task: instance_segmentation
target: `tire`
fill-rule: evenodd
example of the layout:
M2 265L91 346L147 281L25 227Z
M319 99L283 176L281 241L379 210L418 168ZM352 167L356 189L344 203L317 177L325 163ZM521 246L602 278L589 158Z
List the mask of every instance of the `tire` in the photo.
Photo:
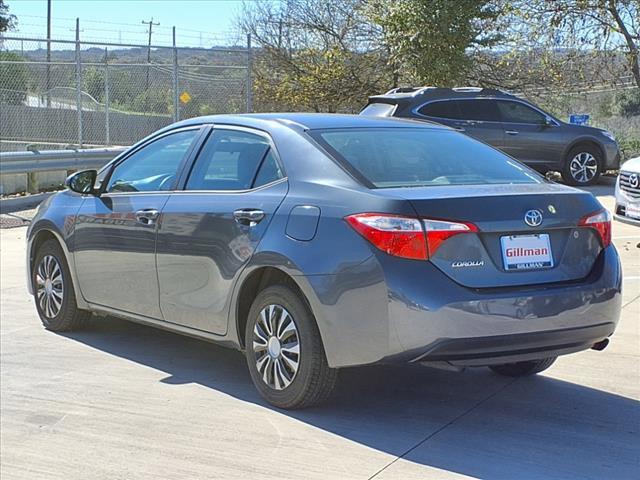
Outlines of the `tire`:
M52 239L44 242L37 250L32 274L32 282L36 307L43 326L49 330L57 332L71 331L80 328L90 316L90 312L78 309L70 271L64 254L58 242Z
M600 152L597 148L590 146L577 146L570 150L565 160L561 174L563 179L567 184L575 186L586 186L591 185L597 182L602 173L603 160ZM581 164L585 168L580 168Z
M551 357L549 358L535 360L499 365L495 365L488 367L494 372L504 376L513 377L519 377L531 375L544 371L554 363L557 357Z
M246 342L246 358L253 383L263 398L272 405L285 409L296 409L309 407L323 402L330 396L336 384L337 370L329 367L315 319L305 301L292 289L286 285L279 284L265 288L256 296L248 315L245 336ZM297 344L299 354L295 354ZM297 368L293 367L297 359Z

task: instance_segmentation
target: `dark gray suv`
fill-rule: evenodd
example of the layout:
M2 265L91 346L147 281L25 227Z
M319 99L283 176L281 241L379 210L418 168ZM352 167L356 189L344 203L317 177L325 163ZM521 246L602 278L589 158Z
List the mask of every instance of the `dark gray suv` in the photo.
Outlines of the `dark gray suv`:
M361 115L390 116L430 120L452 127L501 150L540 172L559 171L566 183L573 185L587 185L595 183L603 171L619 168L620 156L618 146L612 134L602 129L565 123L527 101L499 90L470 87L456 88L412 87L394 89L383 95L370 97L369 104L362 110Z

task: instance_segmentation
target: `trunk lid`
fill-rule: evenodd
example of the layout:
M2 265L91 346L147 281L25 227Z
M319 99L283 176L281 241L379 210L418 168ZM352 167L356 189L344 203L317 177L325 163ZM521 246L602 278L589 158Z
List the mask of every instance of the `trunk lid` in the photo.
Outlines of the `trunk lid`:
M602 248L597 231L577 225L580 218L602 208L598 201L590 193L552 183L543 184L438 186L382 189L377 190L381 195L404 198L411 203L419 217L473 223L478 227L479 232L456 235L445 241L431 257L430 261L457 283L474 288L488 288L531 285L578 280L589 274ZM525 215L532 210L542 214L542 222L536 226L525 224Z

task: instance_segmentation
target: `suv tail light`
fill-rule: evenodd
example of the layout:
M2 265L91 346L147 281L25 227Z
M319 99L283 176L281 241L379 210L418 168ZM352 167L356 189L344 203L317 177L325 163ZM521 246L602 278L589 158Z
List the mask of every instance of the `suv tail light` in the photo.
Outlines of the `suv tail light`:
M611 217L610 213L605 209L591 213L581 218L578 225L584 227L593 228L598 232L603 248L608 247L611 243L612 234Z
M473 224L430 219L421 219L388 214L366 213L347 216L345 219L354 229L377 248L391 255L404 258L425 260L432 256L443 242L455 235L465 233L478 232L477 227Z

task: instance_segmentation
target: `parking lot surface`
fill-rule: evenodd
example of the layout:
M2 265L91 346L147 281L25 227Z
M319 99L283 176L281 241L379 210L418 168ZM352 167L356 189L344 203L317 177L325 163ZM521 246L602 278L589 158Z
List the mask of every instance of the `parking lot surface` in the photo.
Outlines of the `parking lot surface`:
M0 338L1 479L265 478L407 479L472 477L508 479L569 478L617 479L638 478L640 463L640 228L614 222L614 242L621 255L625 277L622 320L608 348L602 352L589 351L562 357L551 368L538 376L514 380L498 377L485 368L456 373L418 367L377 366L342 370L336 395L325 406L293 412L276 410L263 402L252 385L242 354L211 344L112 318L94 319L84 331L59 335L43 330L25 285L24 246L26 227L0 230L1 269ZM613 207L613 185L607 182L591 189L608 209Z

